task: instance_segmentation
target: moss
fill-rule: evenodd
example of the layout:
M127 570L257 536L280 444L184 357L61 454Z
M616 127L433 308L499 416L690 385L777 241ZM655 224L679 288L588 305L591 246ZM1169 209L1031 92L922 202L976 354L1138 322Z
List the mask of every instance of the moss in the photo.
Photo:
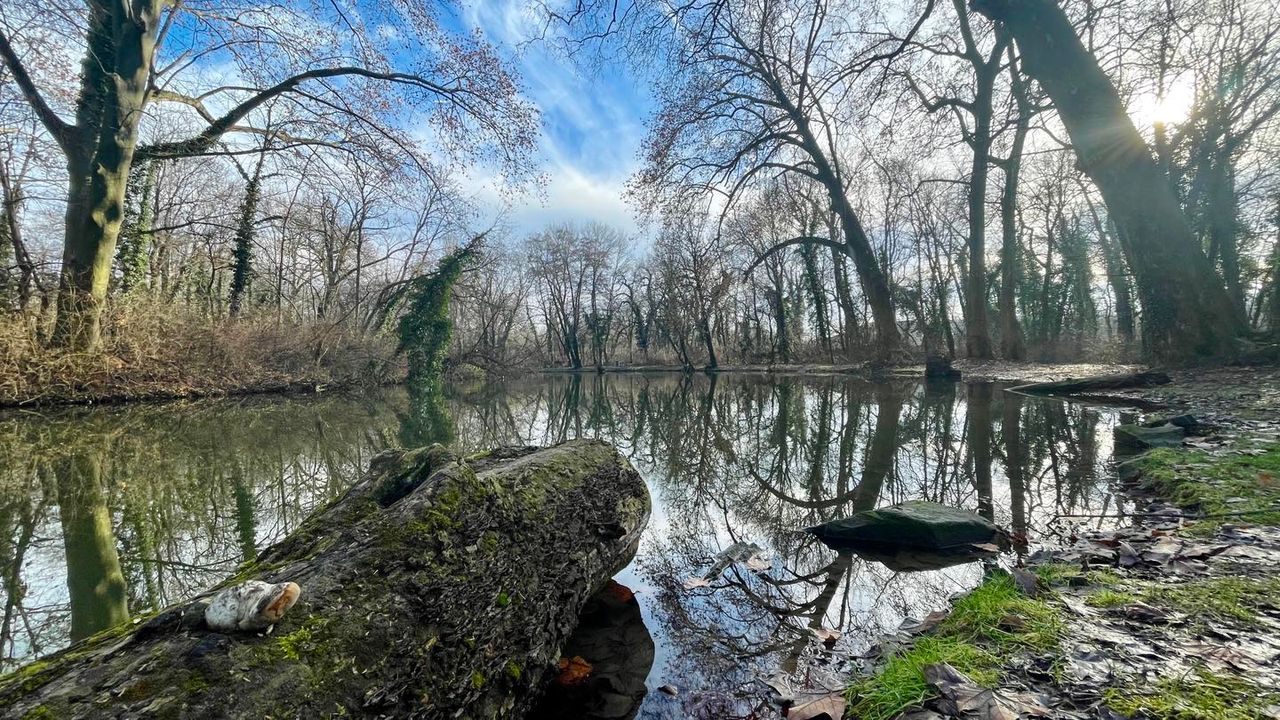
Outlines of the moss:
M1088 585L1110 585L1122 581L1121 577L1113 571L1108 569L1092 569L1086 570L1077 565L1061 563L1047 563L1031 568L1044 585L1051 586L1069 585L1073 586Z
M1263 447L1261 454L1217 456L1202 452L1171 449L1154 450L1133 461L1139 470L1144 488L1167 498L1182 507L1198 510L1206 518L1189 530L1194 534L1203 535L1212 534L1226 519L1239 518L1262 524L1280 524L1280 484L1276 481L1280 472L1280 444Z
M498 607L503 608L508 607L511 603L511 596L506 592L500 592L496 598L495 603Z
M207 691L209 687L208 681L201 673L192 673L182 684L183 691L188 694L199 694Z
M280 656L287 660L297 662L327 655L332 651L331 640L327 631L331 623L328 617L312 616L298 629L276 638L275 644Z
M31 691L43 684L47 680L46 674L52 667L52 663L48 660L36 660L4 676L0 676L0 685L16 683L21 692L26 693Z
M1049 602L1023 596L1010 577L1003 573L989 576L981 585L955 602L950 614L928 635L917 638L910 648L892 656L876 674L855 683L848 690L852 716L868 720L886 720L927 699L929 691L922 674L923 668L936 662L947 662L980 684L989 685L999 680L1002 659L1021 650L1050 651L1059 646L1064 624L1059 610Z
M22 716L22 720L57 720L58 716L52 709L45 705L39 705L29 710Z
M1104 701L1114 711L1128 717L1138 716L1158 720L1252 720L1263 716L1266 708L1280 701L1280 695L1266 691L1241 678L1216 674L1203 669L1198 669L1183 676L1161 679L1150 693L1141 693L1126 689L1111 688L1104 692Z
M991 576L979 586L956 602L950 614L940 625L939 630L943 633L974 641L981 641L992 645L1003 654L1022 648L1048 650L1057 647L1065 624L1057 608L1047 602L1031 598L1022 594L1008 575L1000 574Z
M507 661L505 668L506 675L513 681L519 681L522 676L522 668L520 664L514 661Z
M486 682L486 677L481 671L477 670L471 674L470 683L472 688L478 690L483 688Z

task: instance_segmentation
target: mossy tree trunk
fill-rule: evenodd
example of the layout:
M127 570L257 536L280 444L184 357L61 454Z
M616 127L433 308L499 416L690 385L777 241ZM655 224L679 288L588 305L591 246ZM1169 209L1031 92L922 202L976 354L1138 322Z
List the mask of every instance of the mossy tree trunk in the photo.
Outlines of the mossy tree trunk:
M95 718L170 717L181 718L342 717L518 718L530 707L588 598L632 558L650 510L645 484L616 450L599 441L581 440L546 449L508 449L465 461L440 446L379 454L360 483L224 584L251 579L300 584L302 597L270 634L218 633L203 626L203 609L212 592L139 623L109 630L0 680L0 714L15 717Z

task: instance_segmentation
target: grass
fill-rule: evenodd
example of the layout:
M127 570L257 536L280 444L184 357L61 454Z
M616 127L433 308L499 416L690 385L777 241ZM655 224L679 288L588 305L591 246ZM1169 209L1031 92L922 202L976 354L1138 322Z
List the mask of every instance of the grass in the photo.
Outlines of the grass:
M142 300L116 301L108 305L103 315L103 347L96 353L67 352L48 344L49 318L15 315L0 318L0 405L168 398L288 389L379 381L400 371L391 358L392 343L384 338L373 338L330 324L276 323L274 316L247 316L234 320L208 316L193 307Z
M1148 587L1142 592L1142 599L1147 602L1162 605L1199 619L1232 619L1248 624L1257 624L1256 608L1280 595L1280 578L1270 578L1263 580L1248 578L1224 577L1199 580L1174 584L1164 584Z
M922 669L934 663L946 662L978 683L988 685L998 681L1003 658L1022 650L1049 651L1058 647L1064 624L1058 609L1048 602L1024 596L1006 574L991 575L980 585L955 603L950 614L930 634L918 637L911 647L890 657L876 674L859 680L848 689L851 716L867 720L889 720L905 709L921 704L932 693L924 680Z
M1263 716L1263 709L1280 701L1280 695L1266 692L1244 679L1216 674L1203 669L1198 669L1181 677L1160 679L1150 693L1140 693L1114 688L1104 691L1104 702L1113 710L1125 716L1139 716L1155 720L1252 720Z
M1155 449L1137 459L1144 487L1169 499L1180 506L1199 510L1206 518L1188 530L1195 535L1212 534L1225 521L1243 521L1264 524L1280 524L1280 445L1268 445L1259 455L1212 456L1204 452L1169 449Z

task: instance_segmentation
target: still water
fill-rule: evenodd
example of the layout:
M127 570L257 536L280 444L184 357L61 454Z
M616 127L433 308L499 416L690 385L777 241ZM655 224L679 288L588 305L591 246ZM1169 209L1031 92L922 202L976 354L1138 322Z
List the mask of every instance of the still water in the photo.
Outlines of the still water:
M617 445L648 482L655 509L637 558L617 579L634 593L652 645L634 652L648 692L638 713L641 718L749 717L767 702L766 680L779 678L790 687L834 687L869 641L909 617L920 618L981 579L978 563L904 573L851 554L834 552L797 530L865 509L918 498L974 509L1034 543L1120 512L1109 486L1111 427L1121 420L1120 412L1022 397L988 384L869 383L842 378L655 375L536 376L498 386L453 391L445 401L413 402L403 389L291 399L261 398L162 405L7 412L0 416L0 648L5 671L118 621L183 599L222 578L294 528L310 511L343 493L379 449L445 439L467 451L503 444L548 444L588 435ZM817 639L829 629L841 635L830 649Z

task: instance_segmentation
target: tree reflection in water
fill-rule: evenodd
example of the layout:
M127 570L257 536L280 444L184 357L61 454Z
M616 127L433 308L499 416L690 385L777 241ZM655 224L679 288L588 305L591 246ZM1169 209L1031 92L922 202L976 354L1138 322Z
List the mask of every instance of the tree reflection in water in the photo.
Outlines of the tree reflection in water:
M393 443L416 444L450 438L466 452L503 444L549 444L581 436L600 437L618 446L648 481L656 506L637 560L620 578L636 591L658 651L649 685L675 684L680 695L649 694L640 717L731 717L748 715L764 703L762 679L785 673L796 683L835 683L850 655L883 630L944 605L948 596L976 582L981 570L972 564L919 573L895 573L879 563L832 551L797 530L868 508L920 498L977 510L1032 541L1058 529L1055 514L1099 512L1109 501L1099 472L1108 455L1113 413L1010 395L992 386L903 382L871 384L843 378L591 374L542 376L455 394L390 392L364 396L68 411L0 417L0 562L4 596L3 649L9 665L65 644L70 634L119 620L126 606L137 613L175 601L222 576L296 525L311 509L342 492L376 451ZM772 563L763 573L733 562L706 587L685 588L686 580L706 574L722 551L737 542L757 544ZM111 600L111 615L97 618L78 610L80 585ZM836 628L844 634L833 650L824 649L811 630Z

